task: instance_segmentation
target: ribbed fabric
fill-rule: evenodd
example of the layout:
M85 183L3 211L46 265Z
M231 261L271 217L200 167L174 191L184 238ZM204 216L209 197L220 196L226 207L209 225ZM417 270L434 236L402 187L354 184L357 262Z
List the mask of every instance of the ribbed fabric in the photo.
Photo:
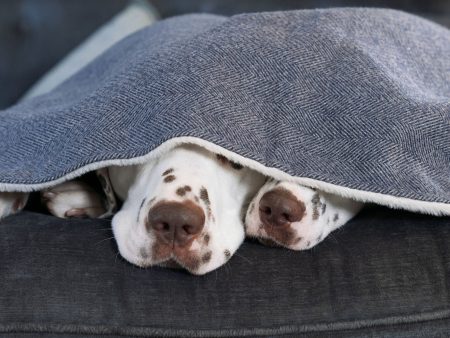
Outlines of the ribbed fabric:
M40 337L52 334L56 337L120 336L135 337L421 337L448 337L450 322L450 218L426 216L378 207L364 210L344 227L311 250L296 252L284 249L266 247L255 242L245 242L225 266L203 276L194 276L184 271L156 267L142 269L128 263L118 255L108 220L90 219L61 219L37 213L25 212L3 219L0 224L0 337Z

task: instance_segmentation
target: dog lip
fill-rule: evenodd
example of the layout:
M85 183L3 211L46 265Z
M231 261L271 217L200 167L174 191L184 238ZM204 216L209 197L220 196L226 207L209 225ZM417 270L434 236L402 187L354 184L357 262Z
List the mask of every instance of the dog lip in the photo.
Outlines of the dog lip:
M153 266L160 266L165 268L178 269L182 269L190 271L189 270L188 266L187 268L173 253L168 256L164 257L160 257L158 260L151 263L148 262L143 264L135 264L137 265L146 268Z
M187 270L192 273L195 273L199 268L202 263L201 258L196 250L190 250L186 248L179 248L175 246L166 245L163 251L164 255L154 257L153 263L148 265L157 265L170 268L178 268Z
M260 224L258 233L261 235L262 229L268 237L262 236L258 236L258 238L262 238L270 240L278 246L289 248L294 244L296 244L297 239L293 228L291 224L296 222L286 222L282 224L279 224L275 226L268 222L264 220L260 219ZM268 246L274 246L269 244L268 242Z
M280 229L286 228L290 226L291 226L292 223L296 223L295 222L287 221L284 222L276 225L274 225L268 221L264 220L266 219L261 219L261 217L260 216L260 221L263 225L266 229L266 227L270 227Z
M177 260L173 258L169 258L169 259L162 262L157 265L159 265L167 268L176 269L185 269Z
M284 247L283 245L277 242L273 239L269 238L263 238L262 237L258 238L258 240L259 242L266 246L273 247Z

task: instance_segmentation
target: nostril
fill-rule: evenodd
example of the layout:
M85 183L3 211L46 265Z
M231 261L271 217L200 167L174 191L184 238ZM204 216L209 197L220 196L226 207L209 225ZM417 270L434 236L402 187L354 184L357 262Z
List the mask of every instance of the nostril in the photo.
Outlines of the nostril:
M291 215L285 212L281 214L281 217L283 221L290 222L292 217L291 216Z
M158 231L169 231L170 229L170 227L168 223L164 222L156 222L155 224L154 222L153 228Z
M196 234L198 232L198 228L195 226L190 225L186 224L182 226L182 230L187 234L189 235Z
M272 212L271 208L266 206L265 207L261 207L260 209L262 212L263 213L266 215L270 216Z

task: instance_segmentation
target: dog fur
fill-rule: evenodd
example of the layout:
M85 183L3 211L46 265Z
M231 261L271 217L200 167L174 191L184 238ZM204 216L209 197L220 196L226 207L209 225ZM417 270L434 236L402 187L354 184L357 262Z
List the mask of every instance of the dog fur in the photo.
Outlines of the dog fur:
M246 236L259 238L263 244L274 244L295 250L303 250L311 248L319 243L332 231L343 225L361 209L362 204L348 199L329 194L288 181L277 181L196 145L181 145L156 160L139 165L127 166L114 166L97 171L108 203L91 187L78 180L68 181L41 192L42 199L52 214L58 217L105 217L113 214L112 229L121 255L131 263L143 267L156 265L181 267L194 274L205 274L225 264L240 246ZM204 224L201 231L190 239L188 246L180 246L171 241L165 242L149 224L149 218L160 203L173 204L181 207L198 208L204 216ZM264 216L268 210L261 207L261 201L268 192L287 199L294 205L301 218L295 221L285 220L276 226ZM0 193L0 218L18 212L25 206L28 193ZM117 206L116 197L123 202L119 211L115 213Z

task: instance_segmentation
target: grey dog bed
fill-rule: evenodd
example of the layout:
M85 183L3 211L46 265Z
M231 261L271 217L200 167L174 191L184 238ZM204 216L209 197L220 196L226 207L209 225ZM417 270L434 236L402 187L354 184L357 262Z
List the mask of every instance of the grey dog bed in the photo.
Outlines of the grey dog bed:
M449 286L450 263L450 219L379 208L364 211L348 224L312 250L300 252L266 247L253 242L246 242L224 267L204 276L192 276L186 272L161 268L141 269L126 262L118 255L107 220L62 220L51 216L27 212L0 221L0 337L9 337L111 337L138 336L192 337L446 337L450 325Z
M300 183L359 200L433 214L449 214L450 113L450 32L444 28L420 18L397 11L374 9L328 9L236 15L230 18L211 15L191 15L165 20L140 31L121 41L85 68L48 94L27 100L0 113L0 191L30 191L43 188L107 165L140 163L159 156L179 143L195 143L263 173L281 179L294 179Z

